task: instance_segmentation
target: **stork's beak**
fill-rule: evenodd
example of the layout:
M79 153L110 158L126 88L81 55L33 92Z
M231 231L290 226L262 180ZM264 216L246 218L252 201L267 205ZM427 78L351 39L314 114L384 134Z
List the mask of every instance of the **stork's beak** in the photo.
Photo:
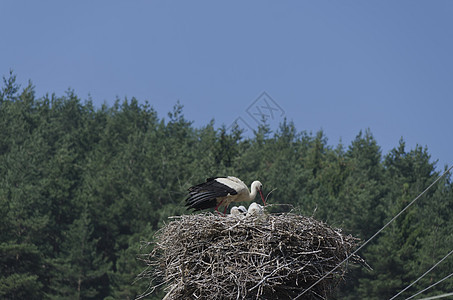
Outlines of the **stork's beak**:
M263 202L263 203L265 207L266 203L262 192L262 189L258 189L259 192Z

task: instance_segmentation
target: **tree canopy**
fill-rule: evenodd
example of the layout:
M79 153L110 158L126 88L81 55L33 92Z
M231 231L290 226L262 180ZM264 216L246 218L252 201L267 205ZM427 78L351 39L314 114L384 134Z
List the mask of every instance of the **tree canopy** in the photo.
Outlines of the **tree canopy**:
M371 236L439 176L435 162L430 156L427 148L407 149L404 140L387 154L383 154L370 130L361 131L350 145L330 146L323 131L313 134L297 130L293 123L285 120L274 133L265 123L250 137L244 137L240 128L236 127L229 131L223 127L215 128L213 121L198 129L184 117L182 106L178 102L166 118L160 118L150 104L133 98L116 101L114 105L95 108L91 101L81 101L71 89L63 96L50 95L36 97L32 83L21 89L13 73L4 79L0 94L0 298L9 299L133 299L147 289L147 282L134 280L145 267L137 258L140 253L140 241L151 240L154 232L172 215L188 214L183 204L188 187L215 175L234 175L248 182L259 178L267 192L275 189L269 197L270 211L276 212L292 208L299 213L317 218L365 240ZM387 299L411 283L449 252L453 244L453 185L449 174L359 253L373 269L353 267L347 281L337 289L340 299ZM433 271L401 295L407 297L448 275L453 268L453 258L449 257ZM447 280L423 294L428 295L453 290L453 280ZM162 299L162 293L157 293L149 299Z

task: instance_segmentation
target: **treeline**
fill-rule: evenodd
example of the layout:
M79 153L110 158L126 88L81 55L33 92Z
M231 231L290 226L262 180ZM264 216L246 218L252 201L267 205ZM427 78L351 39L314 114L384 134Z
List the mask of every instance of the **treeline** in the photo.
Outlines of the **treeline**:
M403 141L384 156L369 130L359 133L350 145L329 146L323 131L313 134L297 130L291 122L285 122L273 133L264 123L252 138L244 138L239 127L227 132L224 127L216 129L213 122L197 129L184 118L181 105L176 105L166 118L160 118L150 104L141 104L134 98L96 109L91 101L82 101L70 90L63 96L47 95L38 99L31 84L21 90L12 75L5 79L0 94L0 299L132 299L146 290L148 282L133 280L146 267L137 259L142 241L149 241L168 216L188 213L183 206L188 187L214 175L235 175L247 182L258 179L263 183L266 194L275 188L268 200L274 211L288 210L290 205L297 211L324 221L364 240L370 237L438 177L438 173L427 149L420 147L408 150ZM448 175L360 252L373 270L352 265L346 283L338 288L338 299L388 299L416 279L451 250L453 243L453 186ZM453 269L453 258L449 258L400 297L409 296L448 275ZM423 294L428 295L453 290L453 280L447 280ZM154 295L149 299L162 299L161 292Z

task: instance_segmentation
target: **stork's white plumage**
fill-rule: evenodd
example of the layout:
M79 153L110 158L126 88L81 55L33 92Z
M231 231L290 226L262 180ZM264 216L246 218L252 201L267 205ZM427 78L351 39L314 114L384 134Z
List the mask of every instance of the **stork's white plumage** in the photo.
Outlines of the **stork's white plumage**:
M230 210L230 215L233 216L239 216L240 214L239 210L237 206L233 206Z
M234 206L230 208L230 214L229 216L241 219L245 217L247 212L247 209L243 206L238 206L240 207Z
M243 206L242 205L238 207L238 210L240 213L245 215L247 213L247 209Z
M264 207L254 202L249 206L246 216L248 216L246 217L253 216L262 215L264 212Z
M261 182L257 181L252 182L250 192L248 188L240 179L232 176L226 177L218 177L208 178L205 182L189 188L189 196L186 200L186 206L195 210L200 210L214 208L218 213L218 209L221 205L225 207L224 212L225 215L228 206L232 202L252 201L256 196L259 193L265 205L265 201L262 192L262 186Z

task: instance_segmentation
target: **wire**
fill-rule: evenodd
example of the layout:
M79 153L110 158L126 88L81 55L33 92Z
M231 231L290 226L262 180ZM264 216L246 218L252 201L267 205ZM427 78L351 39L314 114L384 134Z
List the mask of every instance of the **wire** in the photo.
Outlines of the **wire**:
M391 300L395 298L399 295L405 291L421 279L438 265L444 260L452 253L453 253L453 250L450 251L450 252L434 265L427 271L417 279L395 295L391 298L388 300Z
M296 297L294 300L301 299L299 298L331 274L340 266L347 261L366 245L373 239L405 211L417 200L422 196L433 186L444 176L453 168L453 165L448 169L441 175L422 192L415 198L405 207L396 215L380 229L372 236L353 252L353 253L348 256L335 267L330 271Z
M453 293L446 293L448 294L443 294L439 295L426 298L418 299L421 300L429 300L443 298L449 296L453 296Z
M422 293L438 284L452 276L453 276L453 273L452 273L448 275L442 279L426 288L423 290L422 290L408 298L404 299L407 300L412 299L414 297Z

